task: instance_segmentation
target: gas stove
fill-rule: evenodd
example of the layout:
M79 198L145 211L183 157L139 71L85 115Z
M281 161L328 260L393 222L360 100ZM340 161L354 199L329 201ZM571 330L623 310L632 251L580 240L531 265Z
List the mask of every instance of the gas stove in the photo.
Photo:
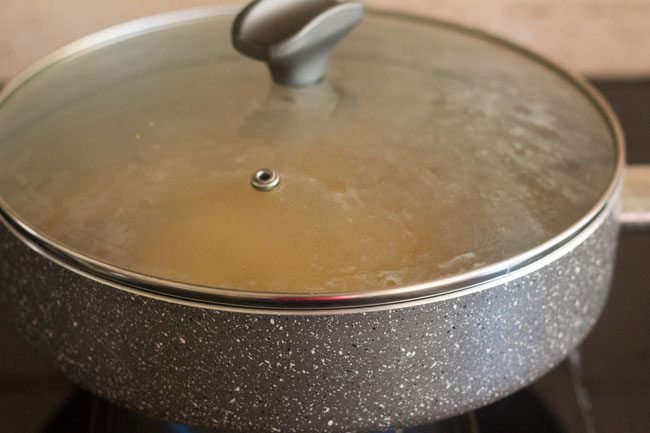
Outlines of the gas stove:
M650 293L646 266L650 259L650 233L621 233L617 267L610 299L599 323L584 343L567 360L529 387L484 408L427 426L405 429L397 432L430 433L454 432L491 433L635 433L646 432L650 426L650 344L650 320L647 312L650 306ZM186 426L146 418L113 405L75 388L46 367L20 342L8 325L0 324L0 433L209 433ZM646 146L650 135L650 80L595 83L612 103L620 117L627 136L629 163L650 163L650 146Z

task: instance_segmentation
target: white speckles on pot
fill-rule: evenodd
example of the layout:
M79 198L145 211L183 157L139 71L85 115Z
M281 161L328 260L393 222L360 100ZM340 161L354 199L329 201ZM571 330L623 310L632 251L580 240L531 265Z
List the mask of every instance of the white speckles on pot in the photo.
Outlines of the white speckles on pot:
M5 229L0 230L1 302L22 334L43 357L81 386L122 405L158 417L191 424L210 426L224 432L323 432L369 431L426 423L488 403L523 386L547 371L584 337L597 318L607 295L617 229L611 218L573 251L539 270L493 288L427 304L381 311L309 316L225 312L176 304L124 292L70 272L28 249Z

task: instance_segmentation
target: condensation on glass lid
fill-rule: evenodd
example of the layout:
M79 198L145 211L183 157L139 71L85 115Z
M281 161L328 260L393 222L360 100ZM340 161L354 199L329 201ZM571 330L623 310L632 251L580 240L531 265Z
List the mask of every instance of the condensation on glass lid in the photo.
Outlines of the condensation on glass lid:
M0 194L11 214L33 230L79 254L122 269L167 280L210 287L277 293L332 293L375 290L430 282L502 262L551 240L581 220L602 199L614 176L619 154L604 116L584 92L563 75L518 51L452 27L371 14L334 52L326 82L300 90L273 85L263 65L245 58L230 47L231 17L213 17L143 33L61 60L19 86L0 107ZM266 167L281 179L270 191L253 188L251 175Z

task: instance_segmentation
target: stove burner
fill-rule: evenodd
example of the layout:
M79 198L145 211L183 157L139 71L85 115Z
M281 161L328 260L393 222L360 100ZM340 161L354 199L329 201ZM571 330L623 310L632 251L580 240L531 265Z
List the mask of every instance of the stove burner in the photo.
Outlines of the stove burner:
M493 404L472 412L425 426L396 430L395 433L568 433L553 414L536 394L527 388ZM42 433L219 433L213 431L165 422L143 416L119 407L79 390L64 405Z

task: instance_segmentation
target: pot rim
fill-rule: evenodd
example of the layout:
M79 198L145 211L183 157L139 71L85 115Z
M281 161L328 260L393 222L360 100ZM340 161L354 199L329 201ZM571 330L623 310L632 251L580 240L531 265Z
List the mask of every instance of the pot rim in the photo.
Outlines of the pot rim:
M598 201L583 217L562 233L530 250L497 263L453 276L413 285L371 291L307 294L258 292L202 286L168 280L123 269L72 250L33 229L15 213L0 196L0 220L15 235L31 248L53 261L77 273L120 289L169 301L214 307L218 309L283 311L304 312L346 311L364 309L385 309L430 302L463 294L510 280L513 275L523 275L548 263L548 259L563 254L573 248L581 234L592 233L588 228L598 226L611 209L621 187L625 162L625 147L622 129L614 112L597 90L582 77L560 66L550 59L502 38L474 28L438 19L418 17L397 13L371 10L372 14L386 16L443 27L489 41L523 55L549 69L574 86L594 105L607 125L616 149L616 167L607 188ZM65 59L114 42L164 28L237 13L242 5L220 5L180 10L133 20L92 34L55 51L19 74L0 91L0 108L16 89L46 68Z

